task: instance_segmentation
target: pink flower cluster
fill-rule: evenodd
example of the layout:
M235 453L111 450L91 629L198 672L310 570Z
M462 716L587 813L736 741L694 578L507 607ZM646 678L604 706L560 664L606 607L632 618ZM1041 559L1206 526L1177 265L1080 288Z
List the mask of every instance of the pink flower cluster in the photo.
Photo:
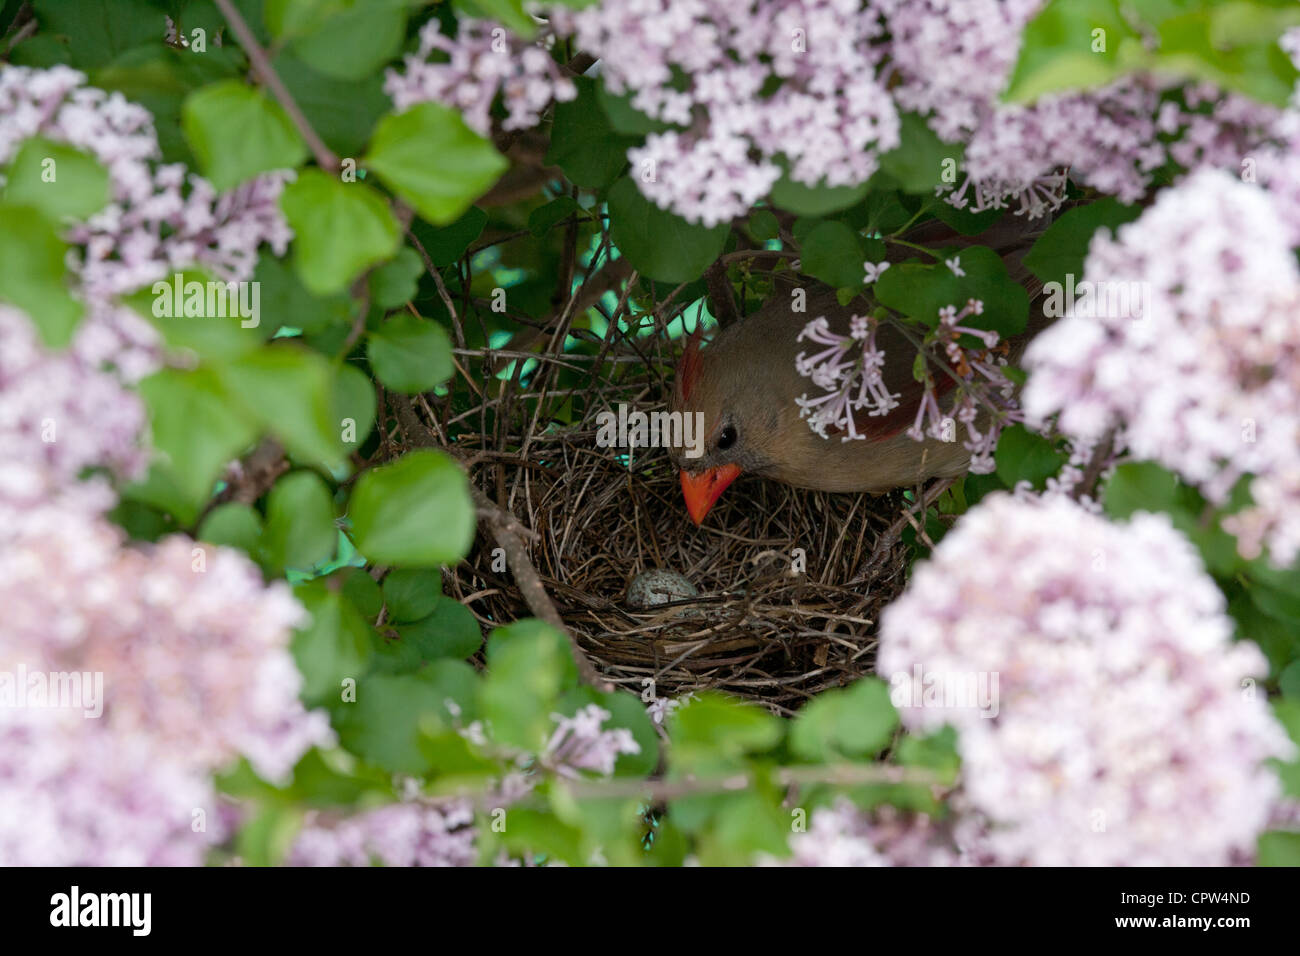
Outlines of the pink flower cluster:
M954 843L954 835L929 816L901 812L892 807L884 806L865 814L849 800L841 798L832 805L814 810L807 831L790 838L791 858L783 865L809 867L959 866L970 864Z
M805 393L796 399L801 417L807 418L810 429L825 439L829 428L844 432L841 441L863 440L866 436L857 430L854 414L863 409L869 417L886 415L898 406L899 394L888 392L882 377L886 353L877 346L878 319L856 315L851 317L849 335L840 335L832 332L826 317L818 317L809 322L799 334L796 341L806 340L826 348L811 356L801 351L796 357L796 370L826 393L810 400ZM852 358L848 357L853 350L858 354Z
M990 822L978 848L998 863L1048 865L1221 865L1253 854L1255 836L1266 827L1281 789L1265 759L1291 756L1295 748L1272 717L1253 677L1266 672L1266 662L1254 643L1235 642L1222 594L1204 571L1194 547L1162 515L1138 514L1126 526L1108 522L1059 495L1032 501L998 493L967 513L914 572L907 591L883 613L878 671L892 686L906 728L925 733L949 724L958 730L963 792L971 811ZM991 695L969 692L973 685L991 690Z
M297 836L285 862L293 866L368 866L449 867L474 865L476 855L473 807L468 802L459 800L433 801L415 799L333 820L326 814L313 815Z
M186 267L203 266L225 281L242 281L251 277L260 243L268 242L279 256L293 236L277 204L287 174L266 174L220 196L203 178L187 173L182 165L157 165L159 150L151 114L141 106L128 102L122 95L84 86L85 75L61 65L45 70L6 66L0 68L0 166L9 161L24 141L36 135L86 151L107 168L110 181L110 203L86 221L72 225L67 238L82 248L77 267L87 300L105 302L109 297L138 289Z
M468 125L484 137L491 136L491 108L499 93L508 114L502 123L503 130L526 129L538 125L543 111L553 101L570 101L578 94L573 81L564 75L543 44L553 38L544 33L540 43L521 40L497 22L466 17L460 19L455 40L441 33L439 21L433 19L421 29L419 51L405 57L405 71L389 70L384 88L399 111L421 102L435 102L461 110Z
M1253 155L1261 166L1260 178L1297 200L1295 120L1287 113L1205 85L1175 89L1172 83L1145 76L1127 77L1096 90L1046 95L1031 105L1000 103L1020 51L1022 29L1044 7L1044 0L870 0L885 22L890 39L885 67L898 81L890 90L902 107L924 114L935 132L946 141L965 143L966 179L960 184L942 184L936 189L958 207L998 208L1018 199L1018 211L1035 217L1059 206L1064 194L1064 167L1077 180L1131 203L1150 189L1155 171L1171 162L1189 171L1208 165L1237 170ZM1296 48L1300 30L1284 45ZM1300 230L1300 216L1294 216L1291 227Z
M46 350L27 315L0 305L0 437L7 451L0 469L0 667L11 689L24 672L37 686L57 675L81 674L82 698L53 708L7 697L0 707L0 865L198 864L225 830L210 775L242 754L267 778L284 778L307 748L334 740L324 712L306 712L297 697L302 682L287 645L303 613L283 583L265 587L259 570L239 552L201 546L179 535L150 546L135 546L105 516L117 501L107 477L139 477L147 460L144 406L128 387L162 363L157 334L147 321L111 298L187 265L203 264L228 279L250 276L261 241L282 249L289 233L275 205L280 180L265 177L221 197L195 176L185 194L183 168L151 165L158 151L150 115L117 95L83 87L82 75L62 67L44 71L6 66L0 69L0 164L36 134L87 151L104 164L110 178L111 204L85 222L71 224L67 238L84 246L75 264L86 315L67 351ZM84 694L102 680L98 705Z
M1014 386L1001 369L1004 361L990 351L998 346L998 333L961 324L965 319L982 313L983 303L970 299L960 311L953 305L940 310L938 324L926 340L940 347L960 382L953 396L940 400L934 377L927 377L914 422L906 433L917 442L928 436L941 440L955 440L954 423L961 423L967 428L963 446L972 452L971 471L984 474L994 469L993 455L1002 428L1022 418L1013 396ZM796 370L825 392L811 399L805 392L795 400L813 432L826 439L828 430L843 432L841 441L866 439L854 417L864 409L867 417L884 416L899 407L899 393L890 393L884 382L885 352L877 345L878 319L853 315L847 336L833 332L824 316L810 321L797 337L826 347L812 356L802 351L796 357ZM986 348L975 350L959 344L963 335L979 338ZM949 260L950 267L960 271L959 259ZM977 427L982 414L987 421Z
M287 649L289 635L303 614L283 582L266 587L257 568L241 554L173 536L152 547L129 547L121 531L100 515L113 497L103 483L72 484L51 498L17 502L0 496L0 603L7 609L0 637L0 670L10 675L72 673L102 675L102 717L83 717L84 705L47 710L0 705L0 807L15 801L32 812L0 813L0 863L7 865L97 865L111 863L201 863L206 845L220 835L210 774L243 753L266 778L282 779L308 747L333 741L324 712L306 713L297 697L302 680ZM200 814L214 826L196 831L191 825Z
M590 772L605 776L612 774L620 754L637 754L641 749L627 728L603 729L603 723L611 717L610 712L593 703L579 709L571 718L557 713L552 715L556 728L539 758L539 764L563 776L576 778L583 772Z
M1041 426L1054 414L1061 432L1093 442L1113 426L1131 456L1158 461L1200 488L1212 501L1223 502L1238 479L1251 474L1252 507L1231 519L1242 553L1252 558L1267 548L1274 563L1287 566L1300 554L1300 269L1270 194L1224 173L1206 169L1167 191L1136 221L1093 238L1083 277L1096 290L1085 308L1082 301L1032 343L1024 359L1031 374L1022 400L1029 420ZM1141 302L1140 316L1123 303Z
M631 104L651 117L684 129L650 134L643 146L628 151L638 186L649 199L689 220L711 226L740 215L771 189L787 164L790 178L804 184L848 185L865 181L876 170L878 154L899 145L899 122L892 98L874 73L880 57L874 45L882 30L874 17L864 15L859 0L753 0L730 4L717 0L611 0L577 12L555 11L554 20L561 33L572 32L580 48L600 58L600 75L610 92L631 95Z

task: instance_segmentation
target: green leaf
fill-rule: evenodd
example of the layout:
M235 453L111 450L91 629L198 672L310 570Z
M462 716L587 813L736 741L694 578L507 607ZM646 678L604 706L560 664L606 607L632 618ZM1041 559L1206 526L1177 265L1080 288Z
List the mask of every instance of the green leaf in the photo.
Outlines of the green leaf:
M483 19L494 20L504 25L512 32L525 39L531 39L536 32L536 24L523 7L523 0L456 0L455 6L469 15Z
M409 569L395 569L384 578L382 589L383 598L391 620L401 623L418 621L430 615L443 596L441 574L435 570Z
M278 39L290 39L294 54L319 72L344 80L363 80L399 53L405 36L405 0L266 0L264 15L267 24Z
M430 770L430 761L422 750L422 726L449 728L454 725L446 701L451 700L465 712L465 705L448 692L439 672L430 676L401 674L372 674L358 681L356 703L344 703L335 708L334 722L342 743L349 750L366 760L394 773L421 774Z
M262 553L275 567L307 570L333 556L338 539L331 493L319 476L309 471L296 471L281 477L270 490L267 503L267 518L262 540Z
M1107 228L1113 233L1120 226L1137 218L1141 211L1140 207L1121 204L1118 200L1107 197L1092 203L1068 210L1053 222L1024 257L1023 264L1045 283L1052 282L1065 283L1068 274L1082 280L1084 272L1084 261L1092 238L1100 228Z
M240 454L257 437L257 426L211 371L202 369L187 372L164 368L140 383L139 390L149 411L153 447L166 464L166 471L184 500L192 504L206 500L225 465Z
M627 166L627 150L641 141L638 137L622 135L615 131L601 105L592 80L580 77L575 80L577 95L575 99L556 104L549 148L544 160L547 165L559 166L571 182L586 189L599 190L609 186Z
M343 458L338 426L335 421L333 367L327 359L315 352L293 344L285 343L266 347L219 367L218 373L230 392L298 459L331 468L338 466Z
M863 678L846 688L823 691L799 711L791 728L790 747L795 754L807 760L824 761L840 757L866 757L876 753L888 745L899 722L898 714L891 703L888 685L876 678Z
M454 599L444 598L436 603L432 613L413 623L401 625L397 629L401 641L411 646L423 660L446 658L463 660L478 651L483 642L482 632L472 612Z
M267 803L258 806L240 826L235 839L235 851L243 865L259 867L278 866L289 852L302 824L302 812L299 808L283 803Z
M297 180L286 187L281 197L281 207L295 233L294 248L295 267L307 291L322 297L343 290L364 270L391 257L396 250L400 239L400 230L381 193L361 183L344 183L316 169L302 171Z
M526 858L537 857L561 861L570 865L582 865L587 862L582 853L582 829L557 819L554 814L526 808L512 808L507 811L504 829L499 835L499 839L506 850Z
M418 286L418 280L424 271L424 266L415 250L403 245L394 259L374 270L369 277L371 301L374 306L385 310L397 308L414 299Z
M446 381L454 371L450 339L441 326L434 322L408 313L398 313L368 335L368 358L376 376L387 388L409 394L425 392Z
M909 112L900 115L900 146L880 157L880 166L905 192L933 194L936 187L946 183L954 183L964 166L964 147L959 143L944 143L934 132L923 117Z
M1005 264L996 253L984 246L971 246L954 254L965 276L958 277L944 264L904 263L890 267L871 288L879 302L931 327L937 325L940 309L951 305L961 309L969 298L984 302L984 313L964 320L971 327L995 330L1004 338L1022 333L1027 325L1029 302L1026 290L1008 275Z
M297 586L293 591L310 616L310 621L295 633L291 649L304 683L301 697L310 705L342 700L345 680L356 680L358 701L362 699L361 679L368 669L372 654L370 628L350 601L323 581L315 580Z
M0 211L0 301L9 302L27 314L47 346L61 348L68 344L83 315L83 306L72 297L66 284L68 247L60 237L58 226L39 209L29 206L2 204Z
M1152 462L1135 462L1119 465L1105 484L1103 499L1106 513L1115 518L1126 519L1138 510L1153 512L1159 511L1172 512L1179 509L1178 480L1174 474Z
M320 298L307 291L289 263L270 254L260 256L253 278L260 289L261 328L266 336L283 327L310 332L350 323L355 304L346 292Z
M258 349L275 329L261 322L260 287L244 283L232 285L214 280L210 274L198 269L174 273L123 298L124 303L134 308L157 328L168 347L179 352L193 351L204 362L232 360Z
M104 207L110 198L108 174L102 165L91 156L77 149L34 136L24 142L8 167L4 189L4 201L16 204L26 204L38 209L53 220L73 219L83 220Z
M182 108L182 128L204 174L218 191L224 191L263 172L295 168L307 158L306 146L284 109L266 94L237 80L229 80L201 88L187 97Z
M487 222L487 213L475 206L454 222L442 228L436 228L419 219L412 225L412 230L429 255L435 266L447 266L457 261L481 234Z
M334 383L333 398L335 417L339 424L340 440L347 450L358 450L372 431L376 415L377 401L372 380L353 365L345 364L339 367Z
M768 241L778 237L780 225L778 220L774 213L767 209L758 209L751 214L748 225L751 236L758 241Z
M770 201L778 207L801 216L820 216L846 209L860 201L867 194L869 187L867 183L851 186L829 186L820 184L812 186L790 179L786 173L774 185L770 194Z
M230 502L218 506L208 513L198 529L198 539L212 544L237 548L250 555L255 554L262 531L262 519L256 510L245 504Z
M1051 0L1024 28L1019 56L1003 99L1014 102L1031 102L1048 93L1095 88L1115 80L1140 52L1140 37L1120 13L1118 0ZM1104 50L1093 51L1104 41Z
M961 762L957 747L957 735L955 729L946 725L943 729L925 737L905 736L897 743L896 754L898 762L903 765L936 771L947 784L956 780Z
M1165 19L1158 24L1159 49L1152 58L1151 68L1164 74L1213 84L1280 108L1287 106L1300 74L1292 60L1276 42L1286 28L1282 19L1273 19L1273 36L1260 36L1261 22L1241 32L1257 34L1245 42L1234 42L1232 25L1216 27L1215 19L1208 9L1198 9Z
M535 238L540 238L548 232L552 227L576 213L580 213L580 208L574 199L566 195L562 195L548 203L533 210L528 219L528 229Z
M561 694L577 685L577 670L564 635L538 620L524 620L492 632L487 643L487 674L479 695L483 715L491 724L495 741L531 752L540 752L554 726L552 717Z
M146 0L80 0L76 3L69 3L65 0L36 0L33 4L42 33L66 35L74 66L84 70L103 66L125 51L142 44L162 42L163 22L160 11Z
M669 735L673 743L706 748L720 755L728 756L769 750L778 744L785 733L782 721L754 705L707 690L672 713L668 720Z
M1300 867L1300 832L1276 830L1260 833L1257 845L1257 865L1269 867Z
M311 126L327 145L339 156L356 157L362 153L379 118L392 108L391 102L383 90L383 75L379 73L357 80L339 79L312 68L286 50L277 56L271 64Z
M643 197L631 179L623 178L611 188L608 198L611 240L633 267L644 276L666 282L680 283L697 279L721 254L729 229L725 223L709 228L689 223L680 217L661 209Z
M359 550L372 562L430 568L459 561L468 551L474 535L476 516L465 475L451 458L440 452L423 450L408 453L395 462L364 472L357 482L350 501L349 513L352 524L352 535Z
M706 866L735 866L752 864L756 854L767 854L781 858L789 855L790 816L780 805L780 800L769 793L753 790L727 797L717 815L714 825L701 839L700 864Z
M415 208L423 218L437 225L451 223L464 214L476 199L489 189L509 165L489 142L470 129L456 110L427 101L398 114L386 116L378 124L363 164L374 171L386 185Z
M329 576L328 580L338 583L338 589L356 608L367 621L375 621L383 608L383 599L380 586L364 568L351 567L342 569Z
M849 288L861 286L864 276L865 247L861 237L853 229L841 222L832 220L823 222L813 228L803 239L801 250L802 271L819 279L836 288Z
M1030 431L1024 425L1013 425L1003 429L995 453L996 474L1009 487L1013 487L1021 480L1029 481L1035 488L1042 489L1047 478L1057 473L1068 457L1057 450L1050 441L1043 436Z

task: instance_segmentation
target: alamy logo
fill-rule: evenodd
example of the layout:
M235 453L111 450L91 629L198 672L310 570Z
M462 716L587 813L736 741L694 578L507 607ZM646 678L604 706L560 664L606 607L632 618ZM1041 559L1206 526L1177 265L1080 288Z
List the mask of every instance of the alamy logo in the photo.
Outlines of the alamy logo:
M0 708L54 709L58 708L81 709L86 718L98 718L102 715L104 703L103 685L104 677L103 672L64 672L28 671L25 664L19 663L16 671L0 671Z
M977 710L987 719L996 718L999 712L999 674L995 672L958 672L926 671L917 663L910 672L899 671L890 675L890 701L898 709L910 707Z
M617 412L603 411L596 415L598 430L596 440L598 447L650 448L654 447L683 448L685 457L692 460L701 457L704 451L704 413L629 411L626 403L619 403Z
M148 936L151 931L151 893L81 893L78 885L73 885L68 893L56 893L51 898L50 925L57 927L131 927L134 936Z
M1046 317L1059 318L1068 313L1081 318L1103 318L1140 319L1145 316L1150 301L1149 284L1141 281L1081 281L1076 284L1074 275L1067 272L1065 284L1055 281L1045 283L1043 289L1044 294L1043 313Z
M260 323L260 281L234 282L184 280L183 274L175 273L170 283L164 279L154 283L151 290L154 297L152 308L153 316L160 318L215 318L238 317L242 328L257 328Z

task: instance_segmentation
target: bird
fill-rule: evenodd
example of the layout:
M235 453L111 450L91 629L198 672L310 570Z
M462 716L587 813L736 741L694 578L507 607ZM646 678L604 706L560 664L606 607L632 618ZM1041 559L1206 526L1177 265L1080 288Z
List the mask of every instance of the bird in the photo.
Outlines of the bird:
M882 377L889 392L898 394L899 406L885 416L855 416L854 425L866 439L846 441L817 434L801 416L795 398L810 391L810 382L796 370L796 355L809 347L797 338L809 320L824 315L833 333L847 335L852 316L869 314L873 306L861 297L841 306L834 291L807 278L803 311L794 311L796 297L778 294L758 311L722 329L706 347L701 347L699 329L690 337L676 373L669 405L672 412L703 413L704 448L699 457L689 458L682 446L667 449L678 470L687 512L698 527L724 492L742 474L759 476L797 487L832 492L882 493L935 478L957 478L969 469L970 453L960 441L915 440L906 433L915 420L924 387L912 376L916 347L893 323L880 322L875 343L886 354ZM1003 255L1012 277L1029 287L1031 301L1042 288L1019 261L1041 228L1027 236L1022 234ZM941 401L956 383L932 365L936 396ZM1042 325L1031 320L1030 333L1016 341L1015 356ZM949 236L940 240L968 245L973 240Z

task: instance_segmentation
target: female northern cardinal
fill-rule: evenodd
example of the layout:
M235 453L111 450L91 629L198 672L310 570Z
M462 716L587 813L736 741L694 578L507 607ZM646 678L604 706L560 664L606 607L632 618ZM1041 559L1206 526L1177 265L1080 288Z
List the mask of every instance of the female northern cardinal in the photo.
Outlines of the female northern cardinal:
M742 472L762 476L798 487L835 492L883 492L937 477L955 477L967 471L971 454L960 441L915 440L905 433L914 422L924 389L911 373L917 350L904 335L887 322L879 325L875 344L886 354L882 377L887 390L898 395L899 406L883 417L855 416L854 426L866 439L846 441L818 436L801 416L795 398L818 389L796 370L796 355L810 347L797 338L809 320L825 315L833 334L848 334L851 316L868 314L872 306L860 299L844 306L822 285L823 292L809 292L805 312L793 312L791 297L779 295L760 311L724 329L706 348L700 350L697 336L693 336L678 369L671 402L672 411L703 414L704 451L701 457L687 459L682 448L669 449L679 470L687 511L698 526L723 492ZM1041 288L1019 261L1045 223L1029 234L1019 219L1017 233L993 240L929 234L920 238L935 244L987 242L1001 251L1013 277L1030 288L1031 301ZM941 399L954 382L935 370L936 394ZM1015 342L1017 353L1027 343L1027 336ZM1029 325L1041 327L1041 315Z
M789 301L776 301L723 331L702 351L693 336L679 367L671 401L672 411L704 413L704 455L688 460L680 447L669 451L680 471L683 492L690 517L699 525L722 493L743 471L800 487L835 492L882 492L931 478L961 475L967 468L971 453L958 441L914 440L905 433L915 418L923 387L911 375L916 349L897 329L881 324L876 343L886 353L883 381L890 392L900 394L899 407L887 415L854 420L865 440L846 441L818 436L801 416L795 398L816 388L796 371L795 357L809 346L796 338L810 319L825 315L834 333L848 334L850 316L868 312L866 303L841 307L832 292L809 296L806 313L793 313Z

